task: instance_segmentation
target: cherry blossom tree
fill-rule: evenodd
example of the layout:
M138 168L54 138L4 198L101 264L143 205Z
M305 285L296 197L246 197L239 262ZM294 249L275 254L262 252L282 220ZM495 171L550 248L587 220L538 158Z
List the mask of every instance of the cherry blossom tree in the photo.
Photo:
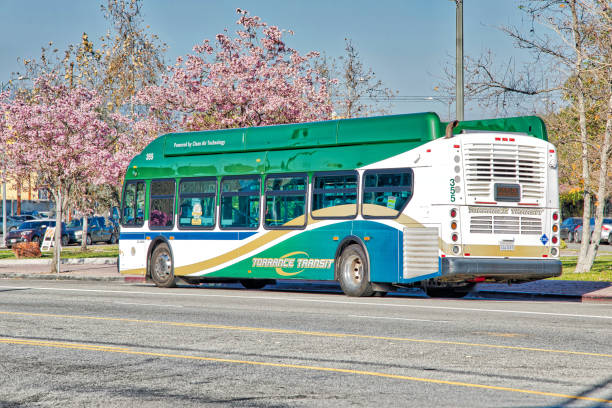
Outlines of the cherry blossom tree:
M194 130L257 126L328 119L332 111L325 79L318 74L312 63L318 54L314 52L303 55L287 46L283 39L283 35L292 33L267 24L258 17L249 15L247 11L238 9L238 29L234 38L226 31L217 35L215 41L206 40L193 48L194 54L178 58L174 66L168 68L169 72L164 78L162 86L149 86L139 93L137 100L150 108L150 112L157 120L157 127L168 129Z
M116 182L118 175L124 171L126 163L123 153L117 155L110 147L114 142L122 138L115 128L102 119L98 109L103 99L94 91L79 87L74 88L61 84L55 75L44 75L34 80L34 85L32 90L19 92L11 98L4 95L1 107L5 113L2 143L5 147L10 139L10 147L6 151L13 170L38 173L38 184L49 189L56 204L56 226L61 226L63 213L67 207L67 199L75 187L85 182L96 184ZM55 269L59 255L61 235L58 228L55 237L55 247L53 269ZM118 114L113 114L110 118L119 121L126 122L125 118Z

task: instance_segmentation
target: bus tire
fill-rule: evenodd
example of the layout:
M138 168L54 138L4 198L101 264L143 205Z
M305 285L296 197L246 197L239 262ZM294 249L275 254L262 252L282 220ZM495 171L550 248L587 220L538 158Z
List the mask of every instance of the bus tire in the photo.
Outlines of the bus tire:
M260 279L242 279L241 278L240 283L244 288L249 289L261 289L265 287L269 282L268 280Z
M338 263L339 267L338 274L338 280L343 291L347 296L358 297L365 297L372 296L375 292L369 281L369 265L366 254L361 246L357 244L351 244L342 251Z
M173 261L171 252L167 244L162 243L155 248L151 256L150 265L151 277L156 286L168 288L177 286L176 285L174 274Z

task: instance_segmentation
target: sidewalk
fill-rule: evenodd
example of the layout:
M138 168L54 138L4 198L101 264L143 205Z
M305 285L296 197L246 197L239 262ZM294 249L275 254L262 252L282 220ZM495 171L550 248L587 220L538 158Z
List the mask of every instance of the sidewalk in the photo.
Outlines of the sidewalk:
M89 258L87 259L62 259L61 271L58 275L50 273L50 260L0 260L0 279L31 279L64 280L115 281L138 283L144 283L144 276L126 276L118 273L115 258ZM495 284L478 284L471 296L491 296L507 298L536 299L561 299L585 302L599 302L612 303L612 282L567 281L542 280L517 285ZM282 290L339 291L339 285L334 282L278 280L276 285L267 287ZM420 289L409 289L398 292L420 296L425 296ZM239 285L221 285L231 287L239 287Z

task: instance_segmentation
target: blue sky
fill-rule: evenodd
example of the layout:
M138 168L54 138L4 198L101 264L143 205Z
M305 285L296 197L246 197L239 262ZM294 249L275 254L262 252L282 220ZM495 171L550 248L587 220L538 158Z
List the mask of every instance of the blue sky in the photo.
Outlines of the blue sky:
M269 23L296 32L287 41L290 46L304 52L315 50L335 57L343 54L345 37L351 38L360 53L364 65L371 67L384 84L404 96L422 96L435 95L434 87L438 82L445 62L453 63L455 51L455 2L448 0L380 0L376 1L348 0L240 0L144 0L143 12L146 24L169 46L166 63L173 63L176 57L190 52L193 45L207 38L211 39L225 28L234 29L236 7L245 9ZM17 58L38 58L41 48L51 41L61 50L71 43L77 43L85 31L93 41L108 29L108 23L103 17L98 0L2 0L0 34L0 82L7 82L12 72L21 70ZM464 0L465 54L477 55L490 48L501 58L523 56L496 27L501 25L520 24L523 17L516 0ZM447 117L448 105L432 101L396 102L393 113L436 111L443 117ZM480 117L479 107L467 105L466 119Z

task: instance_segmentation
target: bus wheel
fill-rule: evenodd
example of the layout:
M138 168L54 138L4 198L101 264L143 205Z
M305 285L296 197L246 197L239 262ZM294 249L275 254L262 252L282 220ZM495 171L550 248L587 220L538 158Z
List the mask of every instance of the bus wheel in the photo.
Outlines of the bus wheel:
M160 244L155 249L152 254L150 262L151 273L151 277L157 287L165 287L167 288L176 286L173 267L172 257L169 248L166 244Z
M339 269L338 278L343 292L348 296L361 297L372 296L374 291L369 281L369 265L364 251L360 245L353 244L344 249L339 259Z
M247 289L261 289L271 282L267 281L269 280L255 279L244 279L240 280L240 282L243 287Z

